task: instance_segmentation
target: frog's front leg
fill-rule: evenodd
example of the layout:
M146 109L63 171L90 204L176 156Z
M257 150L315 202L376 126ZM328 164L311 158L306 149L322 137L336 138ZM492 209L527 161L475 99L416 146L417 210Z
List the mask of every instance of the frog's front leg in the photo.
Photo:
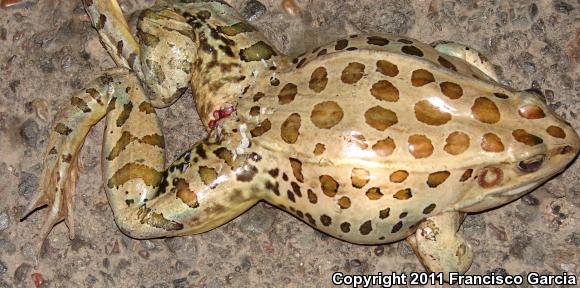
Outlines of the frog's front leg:
M466 214L459 212L447 212L428 218L420 223L415 233L407 238L407 240L426 269L432 272L444 272L446 278L449 272L458 272L462 274L468 270L473 260L473 254L470 246L462 236L458 230Z
M447 41L437 41L432 43L431 42L431 46L440 53L462 59L478 69L494 81L498 83L498 77L492 64L482 53L475 49L466 45L455 42Z

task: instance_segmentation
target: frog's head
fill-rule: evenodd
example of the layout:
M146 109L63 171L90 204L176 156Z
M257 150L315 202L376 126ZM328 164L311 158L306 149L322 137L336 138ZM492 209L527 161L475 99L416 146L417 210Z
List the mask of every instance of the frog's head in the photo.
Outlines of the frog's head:
M503 140L504 150L496 156L487 158L486 165L474 169L473 173L476 178L473 193L462 210L469 212L475 212L493 208L518 198L545 182L565 169L577 157L580 147L580 138L571 125L551 110L542 94L531 90L527 90L514 93L508 96L504 94L499 95L508 97L504 106L499 109L506 111L513 111L512 115L502 114L502 126L496 130ZM490 145L494 145L495 139L489 139Z

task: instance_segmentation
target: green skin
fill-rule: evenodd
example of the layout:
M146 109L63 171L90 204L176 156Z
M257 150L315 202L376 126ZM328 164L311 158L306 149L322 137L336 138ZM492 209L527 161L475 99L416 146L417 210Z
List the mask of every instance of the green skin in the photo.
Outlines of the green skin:
M466 272L474 258L469 246L457 231L466 213L490 209L516 199L563 169L577 154L580 140L574 130L552 113L547 106L528 93L512 91L499 85L490 64L475 50L457 43L441 42L429 46L408 38L391 36L363 36L352 40L361 52L351 59L340 53L316 57L328 49L342 50L342 40L294 61L274 49L267 40L230 7L218 1L201 1L147 9L141 13L135 39L132 34L117 2L112 0L84 0L85 7L105 47L119 68L109 70L71 98L70 102L58 115L48 143L40 192L28 211L48 204L49 212L41 233L43 241L56 223L65 220L72 238L74 225L72 214L79 150L89 129L101 119L107 118L102 157L104 186L118 226L125 234L138 239L187 235L205 232L226 223L262 200L287 210L312 226L334 236L354 243L377 244L407 239L427 270ZM442 151L434 152L431 163L423 160L380 162L375 154L368 159L344 156L334 151L342 151L352 143L344 140L334 146L327 144L327 158L316 158L316 149L309 162L301 150L305 146L290 146L300 137L343 135L352 131L332 128L343 116L342 112L325 114L319 119L312 110L311 123L300 118L320 103L300 104L294 87L278 84L291 81L317 92L316 97L304 97L300 99L332 99L338 92L330 84L322 94L328 81L327 74L301 72L302 67L342 65L356 59L368 61L390 57L401 62L400 68L426 65L422 60L400 53L400 46L376 48L396 41L413 42L429 57L451 56L431 71L439 79L459 79L481 93L499 91L516 102L524 99L547 113L546 121L561 128L547 132L534 129L533 123L525 128L544 138L528 134L505 143L510 149L504 153L491 155L477 151L451 166L444 179L434 177L442 174L431 173L427 184L459 177L470 169L469 181L462 180L438 192L438 199L411 194L415 187L424 187L428 171L438 171L449 156ZM210 135L165 168L163 135L155 110L173 104L191 86L198 112ZM385 188L392 184L378 183L384 191L368 189L350 197L340 189L360 188L370 182L363 177L393 171L398 164L410 172L408 193L396 193ZM522 173L513 168L519 163L530 164L539 154L543 155L544 169L533 173ZM468 108L453 117L468 115L457 122L472 130L479 129ZM512 137L512 123L522 123L517 115L507 119L506 129L493 130L505 138ZM388 211L380 201L359 205L372 198L380 198L384 195L394 196ZM399 86L399 91L422 97L412 85ZM344 69L342 79L345 83L361 79ZM278 98L262 94L266 86L280 91ZM499 170L503 182L485 178ZM351 123L353 131L365 123ZM499 108L508 109L513 102L506 102ZM416 127L410 124L400 131L412 130ZM321 174L344 175L348 176L333 178ZM268 115L272 121L255 121ZM408 138L393 134L397 141ZM280 127L273 136L271 127ZM473 171L480 176L470 178ZM456 71L446 70L451 65Z

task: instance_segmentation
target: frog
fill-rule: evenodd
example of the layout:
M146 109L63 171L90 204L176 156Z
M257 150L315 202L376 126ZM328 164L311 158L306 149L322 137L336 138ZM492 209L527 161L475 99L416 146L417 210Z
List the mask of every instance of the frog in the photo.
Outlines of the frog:
M517 90L500 83L492 63L476 49L456 42L442 41L426 44L412 38L390 34L351 35L293 57L281 53L266 37L222 0L193 0L154 6L140 12L134 33L116 0L83 0L83 4L103 46L116 64L72 96L56 116L47 143L39 191L26 214L48 205L44 225L38 232L43 243L55 225L63 220L74 238L74 199L80 151L89 129L104 118L105 128L101 160L104 188L118 228L125 234L136 239L185 236L207 232L230 221L262 201L282 209L317 230L352 244L377 245L406 240L427 271L466 273L475 257L460 228L467 214L485 211L510 203L562 172L578 156L580 138L572 126L550 108L540 91ZM172 105L190 88L195 107L208 135L166 166L165 141L156 110Z

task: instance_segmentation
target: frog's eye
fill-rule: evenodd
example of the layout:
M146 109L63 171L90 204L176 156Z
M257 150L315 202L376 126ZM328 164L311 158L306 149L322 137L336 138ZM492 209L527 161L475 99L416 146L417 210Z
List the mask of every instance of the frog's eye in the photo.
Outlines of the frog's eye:
M537 171L542 165L544 161L545 157L545 155L539 154L541 155L536 155L532 157L525 160L523 160L517 163L517 168L521 171L527 173L529 173Z
M533 95L545 104L548 104L545 96L541 91L541 90L535 88L531 88L526 90L525 91Z

